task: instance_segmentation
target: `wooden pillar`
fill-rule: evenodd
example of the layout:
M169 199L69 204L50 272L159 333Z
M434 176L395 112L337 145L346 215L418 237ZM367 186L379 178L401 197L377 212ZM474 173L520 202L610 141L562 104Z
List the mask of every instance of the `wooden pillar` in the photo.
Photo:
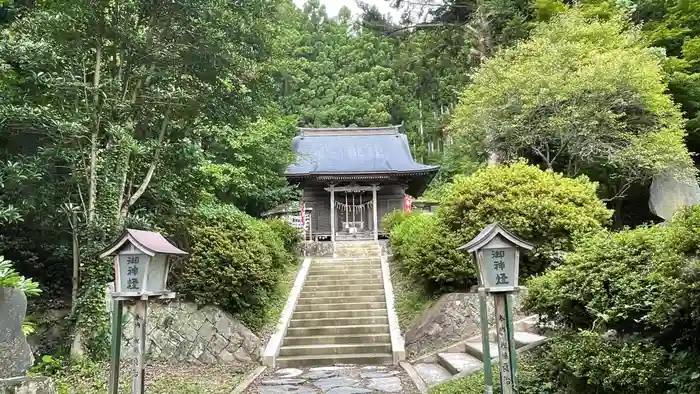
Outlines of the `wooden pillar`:
M331 241L335 243L335 232L336 234L335 227L336 223L335 216L335 196L334 185L330 185L330 205L331 203L330 210L331 232Z
M373 218L374 240L378 242L378 227L377 206L377 185L373 183L372 187L373 203Z

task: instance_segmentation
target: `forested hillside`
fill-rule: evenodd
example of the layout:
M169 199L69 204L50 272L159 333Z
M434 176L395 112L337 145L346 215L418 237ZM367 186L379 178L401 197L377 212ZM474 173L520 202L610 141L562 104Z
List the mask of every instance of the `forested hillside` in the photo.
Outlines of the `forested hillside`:
M107 323L94 321L95 299L111 276L111 268L95 254L126 226L160 231L186 245L190 233L215 234L219 231L185 229L182 225L207 226L210 221L239 221L252 234L265 234L238 211L253 216L297 196L281 175L293 158L289 144L298 126L381 126L401 123L418 161L443 165L430 193L440 195L440 187L457 175L469 175L491 158L501 160L519 159L572 176L584 175L601 184L597 195L616 211L615 225L637 225L650 220L645 193L652 178L661 173L695 177L690 152L700 152L700 0L665 1L655 0L585 0L576 6L557 0L393 0L391 4L405 16L397 21L360 2L363 13L355 16L346 8L330 16L318 0L309 0L301 10L289 0L175 0L86 0L54 1L0 0L0 255L14 262L20 273L34 278L44 290L43 302L73 308L73 320L90 331ZM273 288L277 276L264 277L265 288Z

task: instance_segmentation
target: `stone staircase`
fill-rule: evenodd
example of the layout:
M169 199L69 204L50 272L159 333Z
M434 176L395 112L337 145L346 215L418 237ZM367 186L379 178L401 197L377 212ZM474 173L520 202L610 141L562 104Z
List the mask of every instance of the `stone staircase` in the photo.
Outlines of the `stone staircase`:
M335 244L334 259L316 259L312 261L280 350L276 363L279 368L344 364L366 364L379 365L392 363L392 352L388 316L380 263L379 248L375 242L347 242Z
M428 387L433 387L448 380L473 374L483 368L483 346L481 336L476 336L456 343L449 347L427 356L421 357L411 363L416 372ZM536 333L537 316L532 316L514 323L515 330L514 337L518 354L544 342L548 339ZM490 355L494 364L498 362L498 348L493 330L490 334Z

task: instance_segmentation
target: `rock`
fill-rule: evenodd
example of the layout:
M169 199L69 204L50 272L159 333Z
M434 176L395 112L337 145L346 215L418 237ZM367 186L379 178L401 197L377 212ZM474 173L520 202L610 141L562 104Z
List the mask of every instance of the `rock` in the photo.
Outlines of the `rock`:
M27 305L27 299L23 292L17 289L9 288L0 288L0 327L0 378L10 378L24 375L31 366L34 360L31 349L24 334L22 332L21 328L25 318Z
M370 379L369 387L376 390L384 392L402 392L402 385L401 380L397 377L389 377L387 378L378 378Z
M303 379L282 378L284 379L271 379L265 380L260 383L263 385L298 385L303 383L307 381Z
M283 369L277 370L275 374L283 378L291 378L296 377L302 374L303 374L303 370L298 369L294 368L287 368Z
M424 353L439 349L461 339L465 339L480 334L480 327L479 298L478 293L450 293L444 295L429 309L407 329L405 336L405 346L408 359ZM514 320L518 320L524 317L519 311L519 307L521 295L515 295ZM489 296L489 319L493 328L493 299Z
M0 379L0 393L19 394L56 394L57 392L52 379L48 377L20 377L22 378Z
M378 378L385 378L394 376L400 373L398 371L394 371L382 372L376 371L378 372L365 372L361 373L360 377L363 379Z
M346 377L336 377L330 378L320 379L312 383L319 388L324 392L333 388L348 386L353 386L360 382L357 380Z
M696 205L700 204L700 187L695 179L684 180L680 180L671 175L663 174L654 177L650 189L649 205L651 212L660 217L667 220L671 218L674 214L684 207Z
M369 393L372 391L367 389L358 387L340 387L338 388L334 388L326 392L326 394L356 394Z
M300 394L317 394L316 390L302 386L290 386L284 385L282 386L261 386L257 388L258 394L285 394L289 393Z
M336 377L340 375L340 370L313 370L313 368L308 373L302 376L303 378L311 380L325 379L326 378Z

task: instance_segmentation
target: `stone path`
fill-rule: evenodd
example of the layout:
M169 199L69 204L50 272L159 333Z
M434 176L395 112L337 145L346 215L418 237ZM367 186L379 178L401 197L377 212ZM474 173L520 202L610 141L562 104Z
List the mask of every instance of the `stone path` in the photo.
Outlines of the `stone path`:
M267 372L259 377L247 390L246 394L284 394L288 393L301 394L351 394L374 393L402 393L409 394L418 393L410 379L403 369L397 366L368 366L338 365L330 367L318 367L301 369L291 368L280 369Z

